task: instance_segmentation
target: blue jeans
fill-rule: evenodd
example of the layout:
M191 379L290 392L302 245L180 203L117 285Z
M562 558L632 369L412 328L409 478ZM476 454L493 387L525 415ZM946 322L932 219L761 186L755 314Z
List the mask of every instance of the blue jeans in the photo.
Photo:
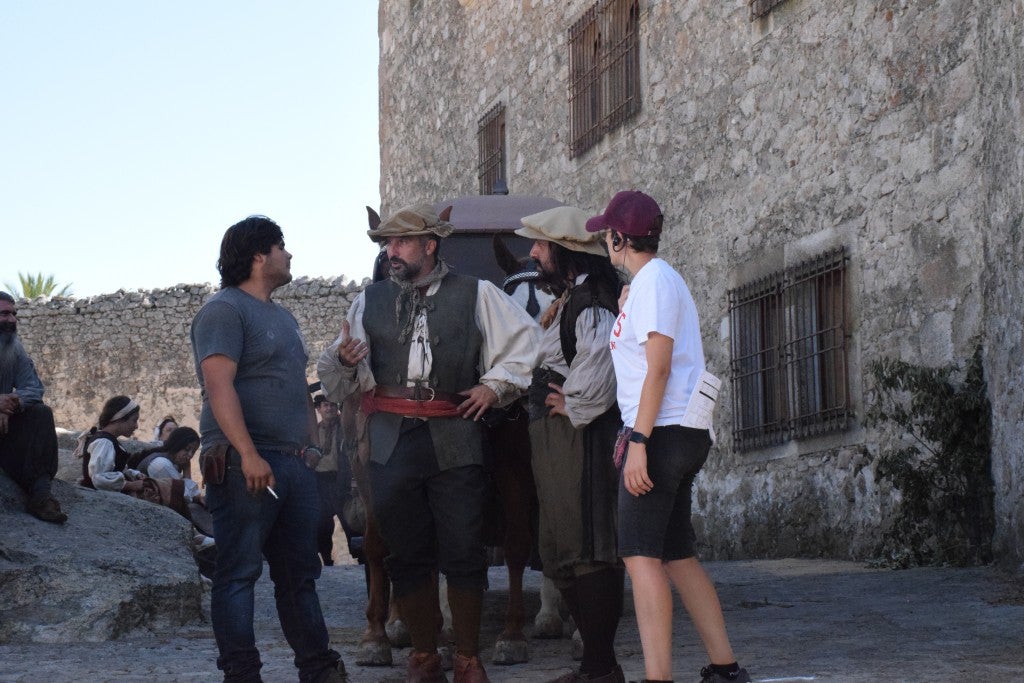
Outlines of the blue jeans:
M227 681L259 681L261 664L253 629L255 583L261 574L263 557L268 561L281 628L294 653L300 681L316 681L337 665L340 655L329 648L328 635L315 587L315 580L320 577L321 566L316 547L316 529L319 513L319 501L314 473L297 456L269 450L261 450L260 455L269 463L274 475L277 500L265 491L253 495L247 491L238 453L230 449L224 483L207 485L207 499L213 522L218 554L211 595L211 619L220 655L216 663Z

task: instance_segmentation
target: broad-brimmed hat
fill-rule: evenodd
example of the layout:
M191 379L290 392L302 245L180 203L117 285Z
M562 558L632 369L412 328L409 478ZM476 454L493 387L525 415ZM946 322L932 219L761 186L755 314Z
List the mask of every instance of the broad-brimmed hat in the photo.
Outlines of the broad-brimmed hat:
M388 237L403 236L434 235L440 238L446 237L454 230L454 226L450 223L441 219L430 204L420 203L402 208L375 228L367 231L368 236L376 242Z
M534 240L547 240L558 244L570 250L604 256L606 253L598 236L586 231L587 213L577 208L568 206L560 206L521 218L522 228L516 229L515 234Z
M661 221L657 219L662 216L662 211L655 200L642 192L634 190L619 191L610 201L604 213L590 218L586 223L586 230L593 233L607 229L611 229L629 237L644 237L658 235L661 231Z

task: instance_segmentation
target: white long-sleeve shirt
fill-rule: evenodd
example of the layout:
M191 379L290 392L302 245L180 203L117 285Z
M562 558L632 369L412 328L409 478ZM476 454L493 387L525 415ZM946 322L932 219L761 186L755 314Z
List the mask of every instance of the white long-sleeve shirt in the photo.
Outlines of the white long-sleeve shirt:
M171 479L184 481L184 496L187 501L192 502L196 497L201 495L201 491L197 483L193 480L189 478L185 478L172 461L165 457L161 456L157 456L152 459L145 472L152 478L157 479Z
M509 404L528 388L533 369L539 362L541 329L529 315L491 282L479 280L474 321L483 336L479 361L480 383L494 391L499 400L498 406ZM367 358L351 369L340 362L337 352L343 338L339 336L321 355L318 361L318 374L328 398L339 403L355 391L369 391L376 386ZM429 378L432 366L426 311L421 311L415 322L411 345L408 378L411 383ZM365 292L360 292L347 314L351 338L360 339L370 345L362 320L365 307ZM443 283L435 282L428 289L426 295L432 296Z
M126 468L123 473L115 470L116 450L110 440L105 438L96 438L89 446L90 459L88 468L89 476L97 490L103 490L121 492L126 481L125 472L129 477L136 478L142 476L140 472Z
M579 428L585 426L612 407L616 398L615 372L608 346L608 340L617 315L602 307L588 307L580 312L575 322L576 344L577 352L571 365L567 365L562 349L560 331L560 323L566 307L562 306L550 326L544 331L541 343L541 365L554 371L566 378L563 387L566 414L574 427ZM581 275L576 282L577 286L586 280L586 275Z

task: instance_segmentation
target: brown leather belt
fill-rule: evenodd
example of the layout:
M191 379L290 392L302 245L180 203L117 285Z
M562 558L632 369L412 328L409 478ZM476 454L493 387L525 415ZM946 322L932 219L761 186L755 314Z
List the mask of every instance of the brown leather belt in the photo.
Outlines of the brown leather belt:
M468 398L464 395L436 390L430 387L418 386L398 386L378 385L374 390L374 396L382 398L395 398L418 402L440 402L455 405L459 405Z

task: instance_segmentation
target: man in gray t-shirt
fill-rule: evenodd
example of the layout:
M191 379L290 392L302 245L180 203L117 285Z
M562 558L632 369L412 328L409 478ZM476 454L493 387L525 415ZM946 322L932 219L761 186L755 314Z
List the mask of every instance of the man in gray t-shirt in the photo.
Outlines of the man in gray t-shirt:
M234 384L248 432L256 447L293 450L308 443L308 386L305 377L307 354L297 321L285 308L273 301L262 301L239 288L229 287L218 291L203 307L194 320L191 336L197 359L196 371L204 391L200 425L203 447L230 441L218 424L207 396L199 360L219 353L237 365Z
M279 226L263 216L251 216L228 229L222 241L219 263L222 289L207 302L193 320L191 336L198 381L202 389L201 431L204 455L227 447L224 481L207 481L207 503L212 515L218 555L211 593L211 619L220 655L216 663L227 681L258 681L261 663L253 632L254 586L266 557L277 595L289 596L276 604L283 632L293 648L301 680L335 683L347 680L339 654L329 647L328 634L314 585L322 570L315 542L319 502L314 474L299 457L302 445L317 443L316 423L305 377L307 354L297 322L288 311L270 299L273 291L291 280L290 261Z

